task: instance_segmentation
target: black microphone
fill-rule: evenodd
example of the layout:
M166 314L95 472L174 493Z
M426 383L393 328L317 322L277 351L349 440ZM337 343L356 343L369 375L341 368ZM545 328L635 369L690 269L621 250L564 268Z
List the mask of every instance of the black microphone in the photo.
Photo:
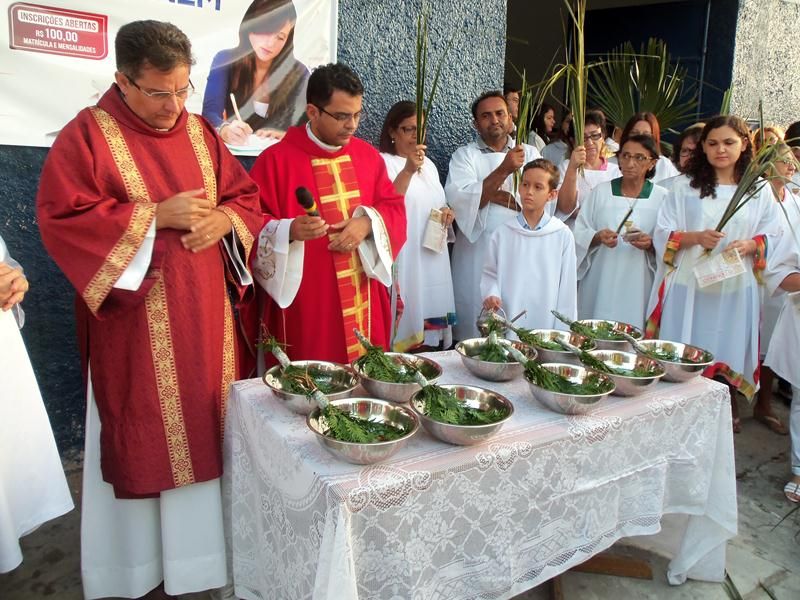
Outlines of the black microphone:
M308 216L320 216L320 215L313 197L310 191L305 187L300 186L296 189L295 193L297 201L305 211Z

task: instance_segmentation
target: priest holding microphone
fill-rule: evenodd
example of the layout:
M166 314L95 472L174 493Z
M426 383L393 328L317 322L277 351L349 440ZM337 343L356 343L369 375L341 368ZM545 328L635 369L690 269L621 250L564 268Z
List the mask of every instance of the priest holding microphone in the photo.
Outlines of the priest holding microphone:
M406 238L406 217L403 197L396 193L379 153L370 145L354 136L362 116L363 87L357 75L345 65L336 63L317 68L309 79L307 91L308 125L289 128L283 140L260 154L250 174L260 187L261 204L268 221L260 234L253 266L253 275L268 295L261 294L259 321L281 342L287 344L287 353L292 360L316 359L349 364L363 352L352 330L358 327L373 343L389 348L391 317L388 291L392 264Z

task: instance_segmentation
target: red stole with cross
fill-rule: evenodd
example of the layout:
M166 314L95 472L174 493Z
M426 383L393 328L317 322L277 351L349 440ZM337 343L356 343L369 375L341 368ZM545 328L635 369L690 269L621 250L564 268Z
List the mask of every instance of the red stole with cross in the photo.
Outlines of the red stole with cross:
M371 334L370 311L370 288L368 279L361 265L357 249L348 253L334 252L333 258L342 313L348 363L352 362L364 352L354 333L356 327L369 338ZM322 218L329 223L336 223L351 218L352 212L360 203L360 193L355 171L349 154L333 158L317 158L312 160L312 169L319 196L319 207Z

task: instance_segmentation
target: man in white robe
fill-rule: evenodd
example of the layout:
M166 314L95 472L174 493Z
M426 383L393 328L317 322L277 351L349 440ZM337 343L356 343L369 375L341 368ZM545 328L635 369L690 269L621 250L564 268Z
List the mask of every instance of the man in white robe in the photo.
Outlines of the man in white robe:
M503 223L516 216L519 209L513 174L525 164L539 157L538 150L526 144L517 144L508 134L509 114L504 96L499 90L482 94L472 105L474 124L480 139L457 149L451 157L445 191L448 203L455 213L455 220L459 229L453 249L452 267L457 323L454 327L454 338L462 340L478 336L476 321L481 309L480 276L491 234Z

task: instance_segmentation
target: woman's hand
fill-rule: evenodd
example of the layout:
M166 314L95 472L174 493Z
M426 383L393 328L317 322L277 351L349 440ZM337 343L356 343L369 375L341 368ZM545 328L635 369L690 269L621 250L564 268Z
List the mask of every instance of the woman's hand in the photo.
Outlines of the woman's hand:
M653 246L653 241L651 236L643 232L639 232L641 233L635 238L628 242L636 248L645 251L650 250Z
M255 135L260 138L267 138L271 139L280 140L284 137L286 132L277 129L263 128L255 131Z
M586 150L584 146L577 146L571 153L568 165L568 169L573 170L577 170L578 168L586 163Z
M709 229L704 231L688 232L684 236L684 245L699 245L708 250L714 249L725 236L724 233ZM685 240L688 234L689 239Z
M446 206L439 209L442 214L443 223L444 227L449 227L453 223L455 216L455 212L450 208Z
M611 248L617 247L618 241L618 234L609 229L602 229L595 234L590 245L595 246L601 244Z
M741 257L751 256L755 253L757 246L755 240L735 240L730 243L725 249L725 251L736 249L739 253Z
M406 163L404 169L408 174L412 175L422 170L424 162L426 147L423 143L415 146L415 150L408 155L406 159Z
M219 133L225 143L237 145L243 145L247 143L249 135L253 133L252 129L246 122L236 119L222 124Z

